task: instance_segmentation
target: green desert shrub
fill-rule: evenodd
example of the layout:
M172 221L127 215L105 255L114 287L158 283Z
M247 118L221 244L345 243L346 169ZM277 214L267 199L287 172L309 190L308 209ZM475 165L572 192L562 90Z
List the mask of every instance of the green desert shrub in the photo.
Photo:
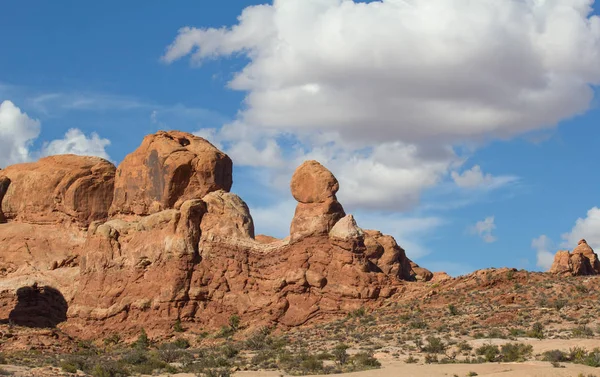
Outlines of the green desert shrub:
M485 361L489 362L493 362L497 359L500 354L500 350L498 346L489 344L485 345L483 345L480 347L476 349L476 354L484 357Z
M531 356L533 349L532 345L529 345L521 343L509 343L501 346L501 356L503 361L508 362L520 362L524 361Z

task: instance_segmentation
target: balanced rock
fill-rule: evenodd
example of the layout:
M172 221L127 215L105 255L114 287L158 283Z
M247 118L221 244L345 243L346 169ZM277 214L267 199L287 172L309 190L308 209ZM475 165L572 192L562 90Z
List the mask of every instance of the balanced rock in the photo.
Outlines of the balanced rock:
M555 274L578 276L596 275L600 274L600 262L597 255L592 248L588 245L586 240L583 239L578 242L578 246L571 253L568 251L559 251L555 256L554 262L548 272Z
M91 221L106 219L112 200L115 171L114 165L103 159L95 157L68 155L59 155L43 158L36 162L13 165L0 171L0 193L2 213L0 219L11 220L36 224L46 224L64 222L74 222L86 227Z
M110 211L111 215L120 214L146 215L173 208L178 209L185 200L201 198L213 191L220 190L229 191L232 184L232 162L229 157L204 139L191 134L177 131L161 132L145 137L140 147L126 157L117 169L115 184L114 199Z
M299 202L296 208L295 214L290 229L291 240L294 241L307 236L328 234L335 224L346 215L342 206L337 200L335 195L339 188L337 180L330 171L316 161L307 161L298 167L293 175L290 186L293 197Z
M290 185L293 197L300 203L321 203L325 202L329 199L335 199L335 195L339 189L339 183L332 173L318 162L314 160L310 160L305 162L297 168L292 177Z

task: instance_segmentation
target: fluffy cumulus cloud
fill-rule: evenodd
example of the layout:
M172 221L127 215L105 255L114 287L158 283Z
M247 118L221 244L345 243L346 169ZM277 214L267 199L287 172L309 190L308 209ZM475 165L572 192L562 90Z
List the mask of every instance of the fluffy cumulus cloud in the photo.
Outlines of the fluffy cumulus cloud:
M546 235L542 235L532 240L531 247L536 250L537 261L536 265L544 271L549 270L552 264L554 259L554 255L552 251L554 244Z
M107 139L102 138L96 133L92 133L89 138L83 132L78 129L69 129L63 139L54 140L43 146L42 154L46 156L50 155L63 154L90 155L110 159L105 149L111 142Z
M39 121L31 118L12 103L11 101L5 100L0 105L0 167L20 162L26 161L30 159L30 147L33 142L39 135L41 128Z
M107 158L109 157L104 148L110 144L109 140L100 138L95 132L88 137L78 129L72 129L67 132L63 139L59 139L48 142L39 150L33 149L33 144L39 137L41 130L40 120L32 119L11 101L5 100L0 105L0 167L33 160L43 156L69 153L83 155L92 155Z
M600 82L600 18L591 15L591 0L517 1L471 0L387 0L365 3L343 0L276 0L273 4L247 7L240 15L237 24L229 28L182 28L162 58L168 64L188 55L195 66L206 60L241 55L248 61L229 83L230 88L248 93L237 123L251 131L244 140L237 135L219 135L238 163L282 169L273 162L281 156L290 166L302 158L324 155L325 162L348 188L348 200L361 207L385 206L389 209L401 210L414 205L422 191L436 184L459 166L463 158L454 154L453 147L466 143L475 144L494 138L505 138L554 126L560 121L587 110L593 97L591 86ZM460 187L493 187L506 181L473 169L451 175ZM282 153L281 135L296 137L294 153Z
M494 236L493 233L496 228L495 221L495 216L490 216L481 221L479 221L474 225L469 228L470 233L473 234L478 235L484 242L488 243L492 243L497 241L497 237Z
M587 212L587 217L577 219L574 226L571 231L562 235L563 242L562 246L571 249L575 247L580 239L585 239L592 248L600 248L600 208L594 207Z

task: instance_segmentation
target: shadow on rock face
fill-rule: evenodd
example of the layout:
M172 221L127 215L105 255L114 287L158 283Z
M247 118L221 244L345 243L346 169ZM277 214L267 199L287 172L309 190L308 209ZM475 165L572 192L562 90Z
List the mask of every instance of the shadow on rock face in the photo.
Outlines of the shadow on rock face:
M64 297L60 291L54 288L47 286L40 287L35 285L18 288L17 292L17 304L13 310L9 313L9 321L17 325L36 328L48 328L55 327L60 323L66 321L68 305Z

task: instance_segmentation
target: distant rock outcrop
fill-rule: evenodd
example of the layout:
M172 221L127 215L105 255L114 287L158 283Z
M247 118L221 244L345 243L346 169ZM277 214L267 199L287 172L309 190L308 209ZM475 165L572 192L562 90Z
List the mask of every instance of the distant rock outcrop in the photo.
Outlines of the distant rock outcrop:
M298 203L289 238L279 239L261 235L255 238L253 220L248 207L239 196L228 192L232 183L230 159L205 140L186 133L171 131L147 136L140 147L126 158L117 169L107 161L93 157L55 156L30 164L15 165L0 171L0 243L0 318L7 317L24 292L38 292L33 287L41 287L63 299L66 322L59 325L71 334L92 337L114 331L134 330L142 326L148 331L165 332L179 319L189 327L222 326L232 314L239 315L244 323L263 323L297 326L316 318L347 313L360 307L381 305L388 298L402 291L406 281L426 281L432 278L431 272L414 264L392 237L376 231L361 229L352 215L346 215L335 195L340 185L332 173L316 161L306 161L292 176L291 191ZM38 305L20 305L19 316L36 316L36 323L42 323Z
M558 251L556 255L553 263L549 271L551 273L577 276L596 275L600 274L600 262L597 255L591 247L587 243L585 239L579 240L579 242L577 247L571 252L567 251Z

